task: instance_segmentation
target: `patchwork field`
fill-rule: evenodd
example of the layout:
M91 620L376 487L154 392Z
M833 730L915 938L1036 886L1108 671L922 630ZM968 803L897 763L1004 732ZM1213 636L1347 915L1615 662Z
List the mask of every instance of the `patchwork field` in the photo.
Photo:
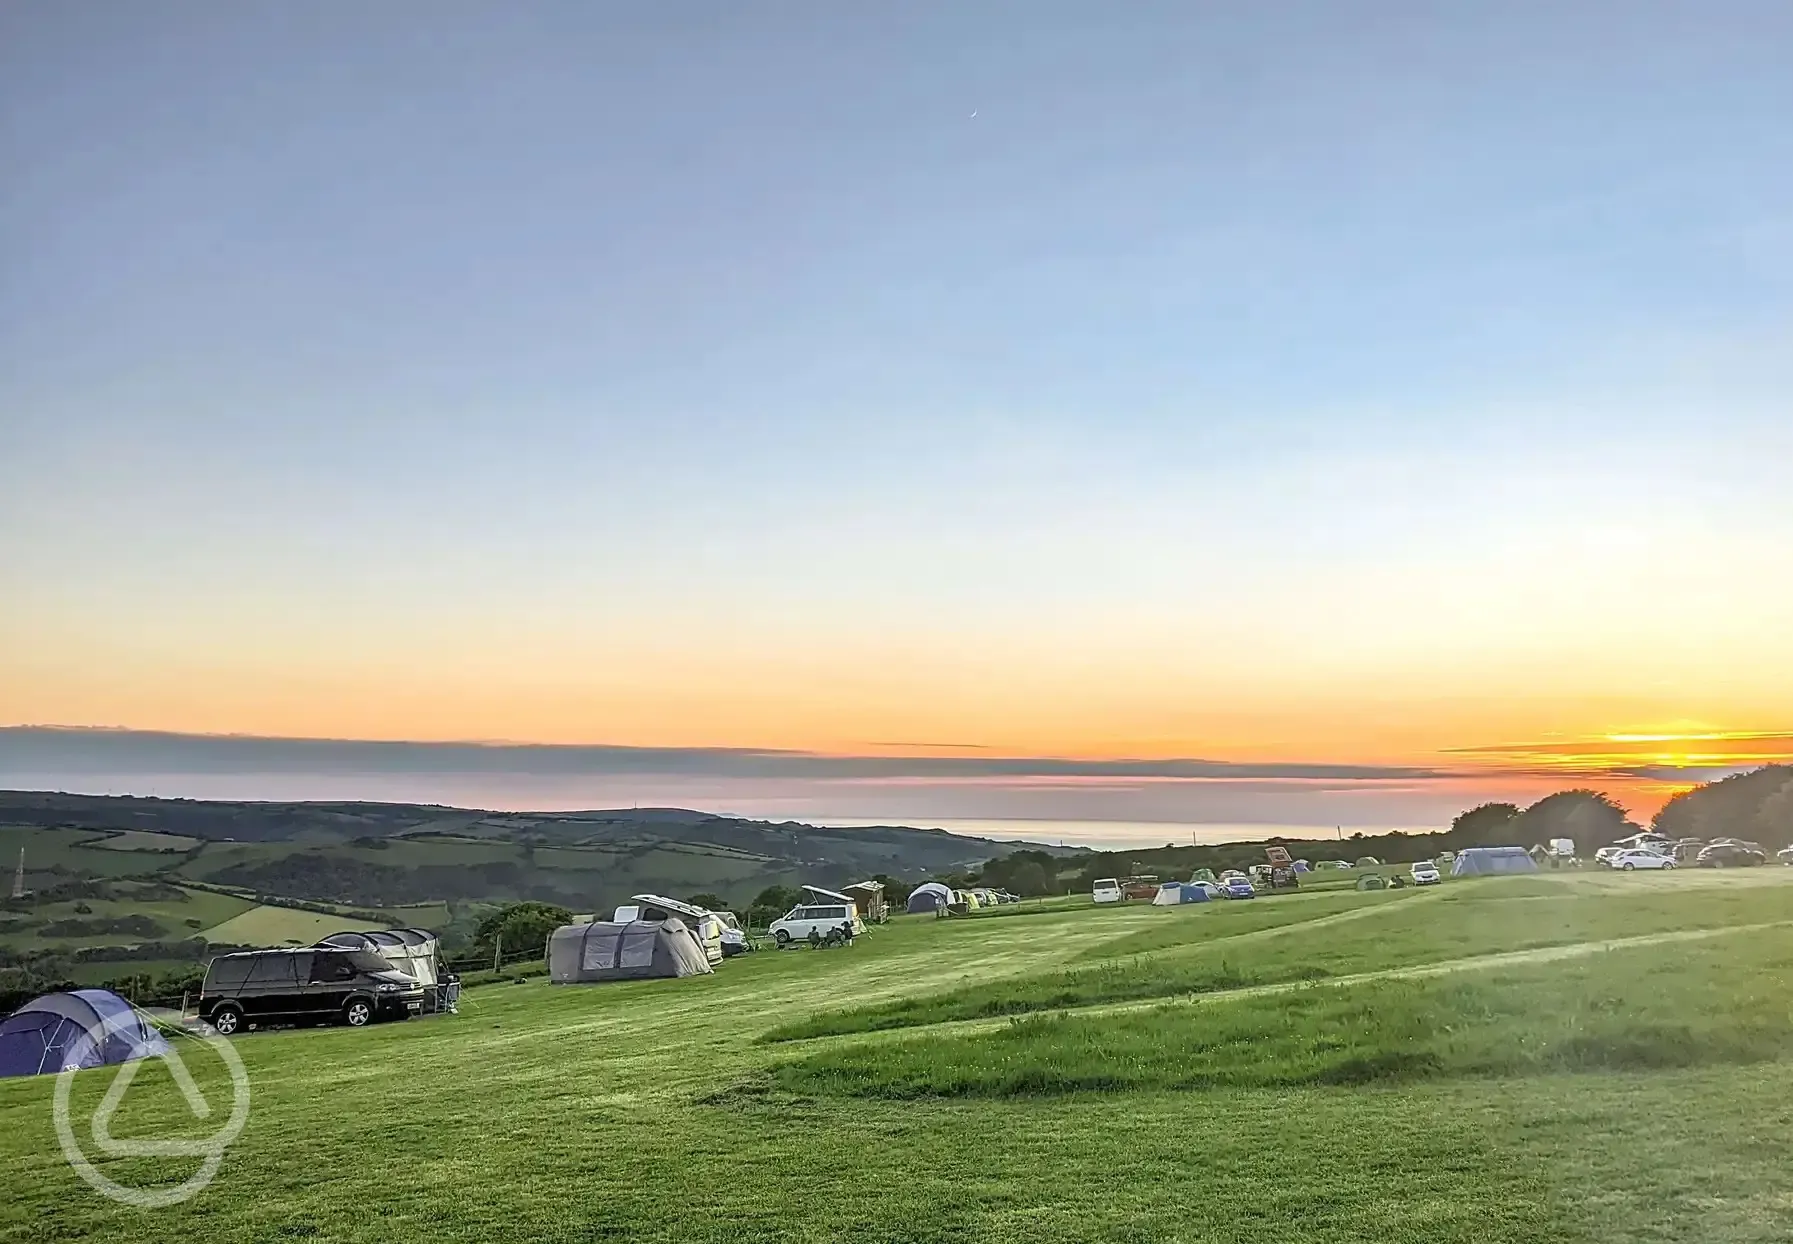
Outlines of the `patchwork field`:
M254 1035L236 1041L254 1085L250 1121L211 1187L187 1205L149 1211L122 1208L90 1191L62 1160L51 1122L52 1081L0 1081L0 1148L9 1172L0 1239L459 1241L1207 1240L1224 1241L1771 1241L1793 1234L1793 1100L1783 1090L1793 1038L1793 869L1727 873L1577 874L1471 881L1392 893L1314 892L1175 909L1071 903L952 921L905 917L844 949L759 953L692 980L556 988L536 981L471 990L462 1015L380 1027ZM117 1137L204 1136L163 1066L145 1065L111 1125ZM196 1162L126 1157L100 1163L115 1180L176 1184ZM114 1078L109 1069L75 1077L77 1118L96 1107ZM203 1049L186 1058L213 1103L229 1096Z
M252 907L204 931L204 936L211 943L259 946L308 945L339 931L384 927L384 922L370 922L345 916L263 905Z
M108 888L113 897L92 897L37 905L28 910L0 916L0 945L19 950L136 944L147 941L176 941L192 937L250 911L255 905L246 899L195 889L187 889L158 882L113 881Z

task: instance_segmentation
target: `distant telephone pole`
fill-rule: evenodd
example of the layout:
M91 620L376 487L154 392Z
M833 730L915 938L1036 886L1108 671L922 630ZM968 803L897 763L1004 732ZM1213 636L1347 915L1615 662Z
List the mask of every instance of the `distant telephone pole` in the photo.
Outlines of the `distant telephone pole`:
M22 845L11 895L12 899L21 899L26 896L25 883L25 849Z

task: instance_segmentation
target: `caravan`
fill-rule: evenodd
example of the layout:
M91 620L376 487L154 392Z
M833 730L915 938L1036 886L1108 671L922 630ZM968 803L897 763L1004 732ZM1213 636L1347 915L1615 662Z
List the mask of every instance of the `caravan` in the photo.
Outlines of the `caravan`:
M662 922L677 916L689 933L694 937L709 963L714 964L721 962L724 924L719 917L705 909L674 899L648 894L631 895L632 901L639 907L638 920L650 922Z

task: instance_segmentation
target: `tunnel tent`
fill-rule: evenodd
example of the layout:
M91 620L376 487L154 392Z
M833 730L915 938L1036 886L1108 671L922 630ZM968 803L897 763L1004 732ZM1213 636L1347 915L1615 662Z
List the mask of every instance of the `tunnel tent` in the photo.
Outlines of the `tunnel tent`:
M1376 867L1381 866L1381 861L1375 857L1371 856L1365 856L1356 860L1355 867Z
M1379 874L1365 874L1357 879L1355 888L1361 891L1380 890L1389 888L1387 880Z
M163 1057L170 1053L166 1040L127 1000L108 990L81 989L70 992L46 994L25 1004L0 1023L0 1077L26 1076L123 1063L147 1057Z
M1452 876L1470 876L1537 872L1537 865L1525 848L1517 846L1467 848L1458 853L1452 862Z
M548 937L547 952L550 983L560 984L681 977L712 973L714 969L691 931L674 915L662 920L639 920L623 923L609 921L563 926Z
M636 894L629 897L640 907L636 919L650 921L676 920L693 939L711 964L719 963L723 959L722 944L723 923L715 914L704 908L672 898L650 894Z
M909 895L906 904L906 911L910 913L933 913L946 907L954 901L953 892L949 887L939 882L930 881L917 886Z

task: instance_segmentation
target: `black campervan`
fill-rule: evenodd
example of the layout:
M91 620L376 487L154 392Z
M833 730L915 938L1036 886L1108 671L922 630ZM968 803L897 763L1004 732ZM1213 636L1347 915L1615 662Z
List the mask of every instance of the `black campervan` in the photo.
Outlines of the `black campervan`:
M222 1035L231 1035L246 1027L338 1022L359 1028L379 1019L410 1017L423 1009L424 987L385 958L368 951L321 947L304 949L255 951L221 956L210 962L199 1003L199 1017Z

